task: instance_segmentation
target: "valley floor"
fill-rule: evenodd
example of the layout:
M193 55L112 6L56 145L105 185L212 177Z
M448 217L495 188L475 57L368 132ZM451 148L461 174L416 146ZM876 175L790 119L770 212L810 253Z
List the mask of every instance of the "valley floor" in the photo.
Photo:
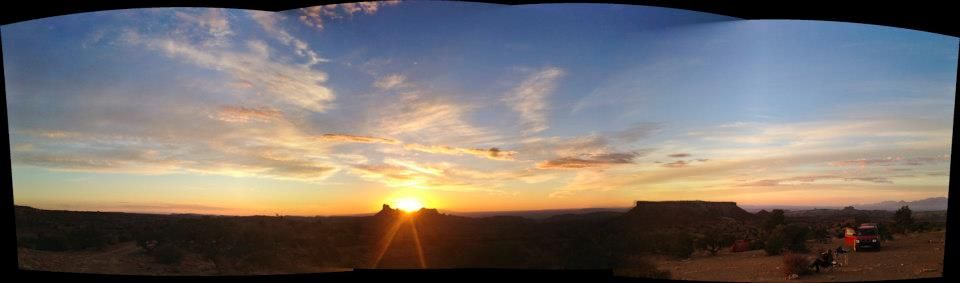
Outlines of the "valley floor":
M829 270L802 276L797 280L790 281L816 282L867 281L938 277L942 277L945 231L938 231L906 235L895 235L895 240L885 242L883 248L877 251L857 251L848 254L848 265L835 270ZM780 269L782 265L782 256L766 256L763 250L734 253L726 250L715 256L703 255L684 260L657 259L658 268L671 271L672 279L706 281L764 282L773 281L786 281L786 277ZM836 248L842 244L843 239L834 239L831 244L811 244L811 258L818 248Z
M179 264L159 264L133 242L124 242L99 251L66 251L62 252L50 251L44 251L21 248L17 251L21 269L48 271L82 273L111 274L138 275L218 275L215 266L210 262L193 255L187 255ZM343 268L308 267L300 271L313 273L324 272L347 271L351 269ZM281 274L290 272L266 270L250 271L250 274Z
M838 269L802 276L798 281L820 282L827 281L858 281L887 280L932 277L940 277L943 266L945 232L940 231L906 235L896 235L894 241L887 241L881 250L853 252L848 255L848 265ZM20 248L19 253L20 265L22 269L68 272L114 274L159 275L217 275L215 267L209 262L192 255L188 256L179 264L169 265L157 263L132 242L126 242L98 251L72 251L60 252L42 251ZM707 281L786 281L786 276L780 271L783 256L766 256L762 250L735 253L725 250L715 256L697 255L690 259L680 260L661 258L656 260L657 268L670 271L672 279ZM842 239L834 239L832 244L812 244L812 250L834 248L842 244ZM350 270L318 267L304 269L299 272L324 272ZM254 274L264 274L287 273L283 271L262 270L250 272Z

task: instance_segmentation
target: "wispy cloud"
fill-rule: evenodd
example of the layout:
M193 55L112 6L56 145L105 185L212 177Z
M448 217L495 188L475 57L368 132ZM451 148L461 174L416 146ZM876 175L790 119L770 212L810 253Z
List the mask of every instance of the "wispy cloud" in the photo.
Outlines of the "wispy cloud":
M649 137L655 133L656 131L660 129L660 125L653 123L635 123L635 124L623 130L613 133L613 138L617 139L625 143L629 143L644 139Z
M423 143L450 144L454 143L467 144L485 143L498 138L494 133L489 130L479 127L467 121L466 116L471 107L448 98L427 96L419 92L412 92L389 98L391 102L374 111L380 115L375 128L379 134L389 136L398 136L407 140L416 140Z
M318 137L318 139L323 141L340 142L374 143L394 144L398 144L401 142L393 139L374 137L353 135L343 134L324 134Z
M266 31L284 45L292 47L297 55L308 58L307 67L311 66L321 62L328 62L329 60L321 57L304 41L292 35L287 31L281 27L279 22L285 19L284 14L275 12L255 11L248 11L249 15Z
M662 165L663 167L672 168L685 168L692 165L693 163L698 162L706 162L710 160L708 159L695 159L691 160L678 160L671 162L663 164ZM670 157L685 156L691 156L688 154L674 154L669 156L672 156Z
M144 35L132 30L123 33L122 40L127 44L161 52L171 57L181 59L185 63L214 70L218 70L230 75L234 80L249 82L257 89L277 100L313 111L322 112L328 109L335 97L330 89L322 85L327 79L326 73L313 70L308 67L300 65L292 65L275 61L253 48L246 52L238 52L225 49L204 48L170 38Z
M211 118L226 122L242 123L253 122L268 122L284 118L282 112L272 107L258 107L250 108L239 106L222 106L216 113L211 115Z
M506 193L499 187L503 184L489 180L472 178L471 174L459 173L453 165L445 164L427 164L408 160L390 159L385 159L383 164L361 164L352 166L354 173L368 180L379 182L389 187L426 189L444 191L471 192L469 191L496 193Z
M536 164L537 168L544 169L572 169L595 168L604 168L613 165L632 164L634 159L641 154L637 152L630 152L626 153L587 154L575 157L564 157L546 161Z
M577 194L588 192L605 192L615 190L620 188L615 184L608 181L613 178L618 178L618 174L612 174L606 171L592 170L582 170L577 172L573 179L565 185L555 190L548 194L548 198L555 199L562 199L571 197Z
M570 137L535 137L522 140L518 151L523 152L526 159L549 159L557 157L575 156L585 154L604 154L613 151L608 140L604 136L593 134Z
M564 75L564 71L558 68L550 67L536 72L528 77L509 93L504 96L503 100L511 108L519 113L524 121L524 125L527 133L535 133L543 131L549 128L547 121L548 96L556 87L558 79Z
M811 176L802 176L774 179L763 179L739 184L738 186L753 187L757 186L762 187L789 185L807 184L825 180L857 181L884 184L892 184L893 182L886 177L870 176L853 176L847 177L836 175L813 175Z
M379 89L384 90L390 90L400 88L406 86L406 77L402 75L398 74L392 74L380 78L376 81L374 85Z
M180 21L182 25L203 31L210 37L202 43L205 46L224 46L228 45L228 38L234 33L231 29L225 10L221 9L204 9L205 13L194 13L183 11L184 10L174 12L174 16ZM180 32L188 33L193 31L193 29L187 30L180 30Z
M915 157L905 158L901 156L889 156L884 158L868 159L858 159L850 160L834 161L827 163L831 166L842 167L855 167L878 166L891 166L896 165L915 166L945 162L950 162L950 154L946 154L936 157Z
M369 2L347 3L326 5L303 8L299 10L301 14L299 17L300 21L309 26L319 29L323 29L327 20L338 19L345 17L350 17L361 11L365 14L374 14L382 7L399 4L400 1L371 1Z
M404 149L412 150L422 152L444 154L457 155L466 154L496 160L514 160L517 153L516 151L507 151L494 147L488 149L476 148L466 148L454 147L443 145L425 145L413 143L411 144L405 144Z

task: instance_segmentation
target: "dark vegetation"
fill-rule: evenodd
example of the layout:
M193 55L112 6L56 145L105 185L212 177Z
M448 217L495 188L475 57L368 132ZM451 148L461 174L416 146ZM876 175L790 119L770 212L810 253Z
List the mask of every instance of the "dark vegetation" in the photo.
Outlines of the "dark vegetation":
M741 209L734 203L679 201L675 202L638 202L636 207L624 213L607 211L559 215L537 220L512 216L473 218L442 214L432 209L424 209L410 216L386 206L375 216L331 217L251 216L243 217L52 211L16 206L17 231L19 246L31 249L57 251L101 249L119 243L132 241L159 264L176 265L191 257L211 263L220 274L243 274L261 270L300 272L309 267L388 268L419 268L412 226L416 228L427 268L455 268L478 267L548 269L613 269L624 275L655 278L669 278L669 272L656 269L649 256L684 258L696 255L710 256L730 247L737 240L747 241L750 249L764 249L768 255L784 254L785 267L794 261L793 255L808 252L807 243L842 233L842 227L865 222L881 223L881 234L893 231L918 231L944 228L945 212L912 213L906 208L896 213L858 210L854 209L813 211L800 213L777 210L752 214ZM378 263L376 259L393 227L396 235Z
M811 262L809 258L802 254L788 253L783 256L783 268L782 270L785 275L789 276L794 274L798 275L802 275L809 274L811 270L810 269Z

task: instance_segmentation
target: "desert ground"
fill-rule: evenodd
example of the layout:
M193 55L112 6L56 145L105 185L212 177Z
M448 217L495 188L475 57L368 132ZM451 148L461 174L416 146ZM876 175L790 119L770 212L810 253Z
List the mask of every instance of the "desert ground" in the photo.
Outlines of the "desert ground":
M885 242L883 249L876 251L859 251L848 254L848 265L839 268L806 275L791 281L810 282L830 282L888 280L933 277L941 276L943 265L944 231L930 232L895 236L895 240ZM48 252L21 248L19 255L21 267L27 269L90 273L150 275L215 275L215 269L209 262L189 257L178 265L165 265L156 263L153 258L147 255L132 242L125 242L101 251ZM673 279L685 280L755 282L788 281L780 270L783 256L766 256L762 250L735 253L725 250L714 256L698 254L689 259L682 260L663 258L657 260L658 268L670 271ZM811 250L834 248L842 244L842 239L834 239L832 244L811 243ZM348 269L302 267L304 272L344 271ZM264 274L275 273L266 270Z
M118 244L100 251L93 250L87 251L69 251L59 252L34 250L20 247L18 255L20 265L22 269L67 272L107 274L142 275L217 275L215 267L208 261L199 258L195 255L188 255L180 263L173 265L157 263L154 258L145 253L136 243L131 241ZM302 266L299 271L307 273L345 271L352 270L347 268L331 268ZM275 274L290 273L287 271L280 271L262 270L253 274Z
M829 270L802 276L798 279L789 281L817 282L869 281L937 277L942 277L945 231L930 232L905 235L894 235L894 240L885 242L881 250L873 251L859 251L848 253L848 265L834 270ZM782 256L768 256L761 250L734 253L726 249L715 256L699 255L683 260L661 258L657 260L658 268L670 271L672 278L680 280L753 282L788 281L786 277L780 269L782 264ZM842 239L833 238L831 244L811 243L811 258L818 249L836 248L844 243Z

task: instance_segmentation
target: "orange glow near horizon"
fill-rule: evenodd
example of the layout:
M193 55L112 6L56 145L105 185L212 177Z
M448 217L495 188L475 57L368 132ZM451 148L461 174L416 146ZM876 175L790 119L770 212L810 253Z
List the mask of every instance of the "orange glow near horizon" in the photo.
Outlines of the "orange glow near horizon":
M406 212L412 212L417 211L424 207L422 202L415 198L402 198L394 201L394 204L397 208Z

